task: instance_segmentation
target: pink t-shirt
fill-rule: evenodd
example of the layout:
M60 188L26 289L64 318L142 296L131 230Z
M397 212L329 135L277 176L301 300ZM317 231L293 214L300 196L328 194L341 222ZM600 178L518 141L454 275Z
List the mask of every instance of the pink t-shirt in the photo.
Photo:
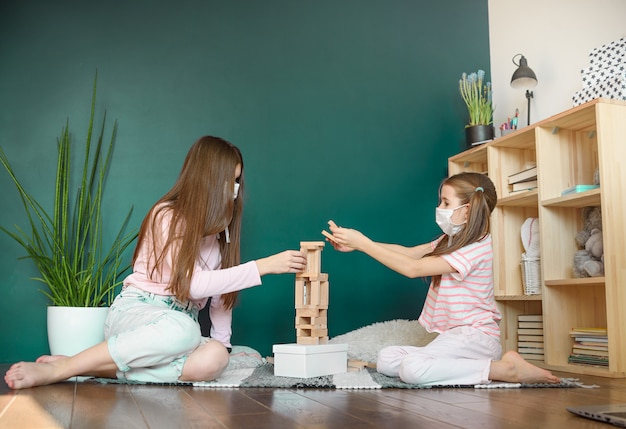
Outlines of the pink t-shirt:
M441 256L456 272L442 275L440 285L436 288L431 283L419 321L427 331L441 333L456 327L469 326L476 328L491 336L499 338L500 334L499 323L501 319L501 315L496 306L494 295L493 272L493 252L491 238L489 234L483 240L473 243L455 251Z
M201 309L205 307L209 297L211 297L209 312L211 323L211 337L223 343L226 347L230 347L232 311L224 308L222 304L221 295L259 285L261 284L261 279L256 263L252 261L231 268L221 269L221 256L216 234L202 238L199 257L196 261L190 284L190 300ZM150 278L148 259L151 254L149 246L153 241L149 232L140 249L131 274L123 282L124 287L131 286L159 295L169 296L173 294L167 289L171 274L172 260L170 254L165 257L160 276L155 272L154 278ZM172 214L167 210L162 219L161 225L162 237L157 238L157 242L164 243Z

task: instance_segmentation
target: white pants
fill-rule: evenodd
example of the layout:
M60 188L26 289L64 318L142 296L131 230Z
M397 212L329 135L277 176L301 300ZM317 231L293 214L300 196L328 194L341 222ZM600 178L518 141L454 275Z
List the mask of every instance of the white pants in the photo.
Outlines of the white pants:
M497 339L486 334L475 328L464 326L442 333L429 344L423 347L405 346L390 346L382 349L378 354L377 371L387 376L398 377L406 383L424 385L463 385L484 384L490 382L489 375L491 361L500 359L502 351L500 343Z

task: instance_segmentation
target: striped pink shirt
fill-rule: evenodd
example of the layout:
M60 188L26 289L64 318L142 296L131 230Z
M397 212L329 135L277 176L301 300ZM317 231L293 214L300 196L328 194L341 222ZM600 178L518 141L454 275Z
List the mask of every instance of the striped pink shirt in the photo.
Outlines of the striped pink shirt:
M456 272L442 275L440 285L436 288L431 283L419 321L427 331L441 333L460 326L470 326L480 330L489 335L498 338L500 337L499 323L502 317L495 304L493 277L493 253L491 237L489 235L482 240L471 244L449 254L440 255Z

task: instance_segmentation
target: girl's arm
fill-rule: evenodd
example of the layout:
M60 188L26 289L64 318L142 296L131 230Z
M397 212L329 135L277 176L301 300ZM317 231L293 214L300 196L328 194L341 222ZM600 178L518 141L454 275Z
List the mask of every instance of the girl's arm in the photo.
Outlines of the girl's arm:
M359 250L391 269L410 278L423 277L443 274L455 271L444 259L438 256L424 256L432 251L431 243L427 243L409 248L400 245L374 242L357 230L339 227L330 220L329 224L333 237L330 241L336 249L342 251Z
M221 297L222 296L214 296L211 300L209 310L209 315L211 323L210 337L221 342L224 346L228 348L232 347L230 341L232 333L232 309L225 309Z

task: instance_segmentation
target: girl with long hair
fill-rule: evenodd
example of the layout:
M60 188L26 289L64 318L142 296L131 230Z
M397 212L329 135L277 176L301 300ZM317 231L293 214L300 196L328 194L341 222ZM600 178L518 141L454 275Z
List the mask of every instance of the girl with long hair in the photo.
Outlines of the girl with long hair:
M267 274L295 273L304 270L306 259L300 251L289 250L267 257L244 263L240 263L240 238L243 194L245 189L243 157L237 147L219 137L203 136L191 147L175 184L150 210L141 225L133 258L133 272L124 280L122 290L111 306L105 325L105 341L73 356L42 356L34 362L22 362L12 365L5 375L5 381L10 388L17 389L59 382L78 375L104 377L139 382L207 381L218 377L228 364L231 332L232 309L240 290L261 284L261 277ZM210 301L209 312L212 324L210 338L201 336L198 314Z

